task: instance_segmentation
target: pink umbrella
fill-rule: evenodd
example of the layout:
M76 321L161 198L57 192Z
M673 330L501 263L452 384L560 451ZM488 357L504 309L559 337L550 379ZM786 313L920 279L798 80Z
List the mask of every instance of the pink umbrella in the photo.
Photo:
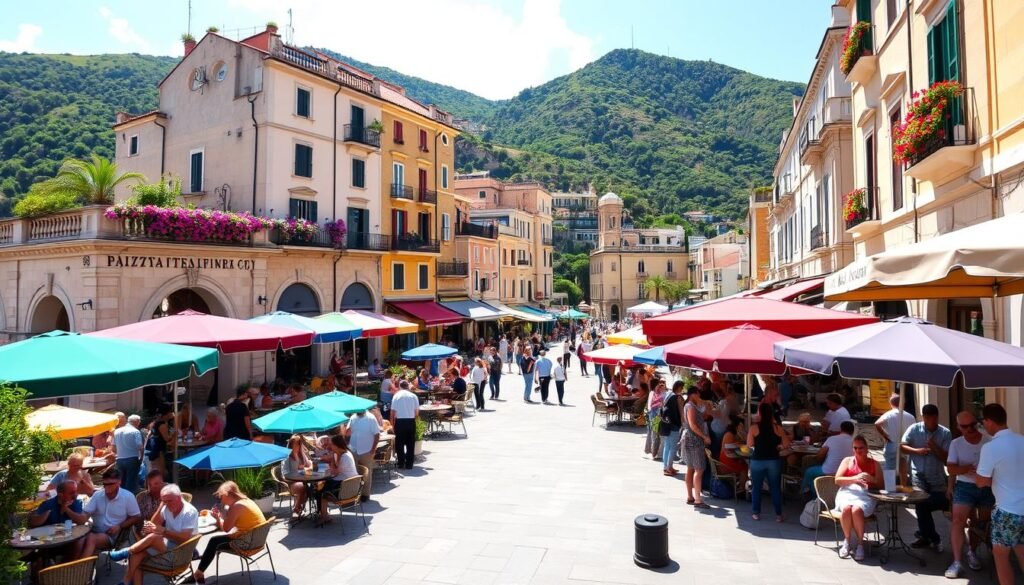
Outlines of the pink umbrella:
M780 375L786 372L786 364L775 359L774 352L774 343L791 340L794 338L748 324L739 326L665 345L663 359L669 365L719 372L727 374L749 374Z
M225 353L234 353L264 351L276 351L279 347L284 350L311 345L314 332L261 324L243 320L210 315L191 310L186 310L177 314L103 330L88 334L92 336L216 348Z

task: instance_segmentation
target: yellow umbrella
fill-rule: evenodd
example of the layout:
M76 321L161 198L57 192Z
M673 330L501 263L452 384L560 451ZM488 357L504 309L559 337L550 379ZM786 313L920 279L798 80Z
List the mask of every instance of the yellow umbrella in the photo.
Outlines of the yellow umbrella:
M47 405L28 414L26 418L30 427L39 430L45 430L52 427L55 437L62 440L66 440L95 435L115 429L117 422L117 417L112 414L94 412L54 405Z
M649 346L646 336L642 333L642 327L638 326L618 332L609 334L605 338L609 344L616 345L634 345Z

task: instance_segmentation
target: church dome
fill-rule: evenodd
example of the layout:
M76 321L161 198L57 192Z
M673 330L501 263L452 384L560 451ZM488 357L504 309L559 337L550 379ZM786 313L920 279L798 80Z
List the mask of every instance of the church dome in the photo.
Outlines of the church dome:
M622 198L613 192L609 192L599 198L598 204L600 205L616 203L617 204L623 204Z

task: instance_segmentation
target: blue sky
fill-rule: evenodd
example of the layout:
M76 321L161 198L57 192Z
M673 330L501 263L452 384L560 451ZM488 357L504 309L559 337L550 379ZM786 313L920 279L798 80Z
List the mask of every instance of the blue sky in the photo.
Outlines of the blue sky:
M492 99L507 98L520 91L576 69L613 49L632 45L642 50L687 59L710 59L764 76L806 82L819 43L830 18L830 2L809 0L372 0L193 0L191 31L198 39L210 24L219 27L229 36L246 33L272 19L284 26L292 7L295 44L326 46L351 57L461 88ZM187 0L112 0L99 2L56 0L40 2L7 2L0 28L0 50L86 54L116 52L181 55L180 36L187 28Z

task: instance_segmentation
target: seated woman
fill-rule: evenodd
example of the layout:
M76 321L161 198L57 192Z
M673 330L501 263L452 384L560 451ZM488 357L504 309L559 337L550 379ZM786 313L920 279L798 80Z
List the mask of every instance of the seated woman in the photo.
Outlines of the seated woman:
M418 373L417 380L416 379L417 388L421 390L431 390L431 380L429 372L426 368L421 368Z
M744 422L741 417L734 415L729 418L730 422L725 428L717 458L723 468L729 472L736 474L739 480L738 485L745 487L748 473L748 466L745 460L738 456L733 456L732 451L745 444L746 435Z
M296 404L306 399L306 393L302 385L296 383L289 386L288 392L290 397L289 404Z
M865 518L874 514L877 501L869 496L868 490L880 488L883 484L881 465L869 456L867 440L861 435L853 438L854 456L843 459L835 476L835 482L839 488L835 502L835 511L841 514L841 523L844 535L844 539L839 552L840 558L849 558L851 549L856 545L854 556L855 560L862 561L865 555L863 546L865 530Z
M631 394L632 397L636 399L630 408L631 412L634 417L638 417L643 415L647 406L647 399L649 392L649 386L647 382L642 382Z
M381 378L383 375L383 369L380 364L379 359L375 358L372 363L368 367L368 375L370 378L377 379Z
M241 533L249 530L264 522L265 518L256 503L244 495L234 481L224 481L213 495L220 500L220 506L216 506L211 509L211 516L215 519L217 530L227 534L214 534L210 538L198 564L198 569L194 573L195 582L201 584L205 583L205 576L204 572L215 559L217 549L225 545L231 540L239 537Z
M799 443L804 442L806 437L809 437L812 443L817 441L819 436L817 430L811 425L811 414L808 412L802 412L799 416L797 423L789 432L794 443ZM801 467L801 462L803 455L796 453L790 453L787 457L787 465L790 467Z
M331 437L328 435L322 435L317 437L313 457L316 462L322 462L329 463L332 459L332 452L330 446Z
M200 429L198 418L193 414L190 402L186 401L182 404L175 421L174 426L176 431L180 430L181 434L186 434L190 431L197 433Z
M320 503L321 517L318 525L330 523L329 510L326 499L327 494L337 492L343 481L359 475L353 454L349 449L346 439L341 434L330 437L330 446L332 455L329 467L330 478L324 482Z
M281 465L282 476L285 477L302 475L307 469L311 469L315 466L306 452L305 445L300 435L294 434L289 439L287 445L291 452ZM290 482L289 489L295 500L292 512L293 516L300 516L307 500L307 493L306 484L300 481Z
M355 386L352 374L345 374L341 376L338 388L340 391L351 394L354 393Z
M271 409L273 406L273 399L268 385L265 383L260 386L258 399L256 403L256 408L261 409Z

